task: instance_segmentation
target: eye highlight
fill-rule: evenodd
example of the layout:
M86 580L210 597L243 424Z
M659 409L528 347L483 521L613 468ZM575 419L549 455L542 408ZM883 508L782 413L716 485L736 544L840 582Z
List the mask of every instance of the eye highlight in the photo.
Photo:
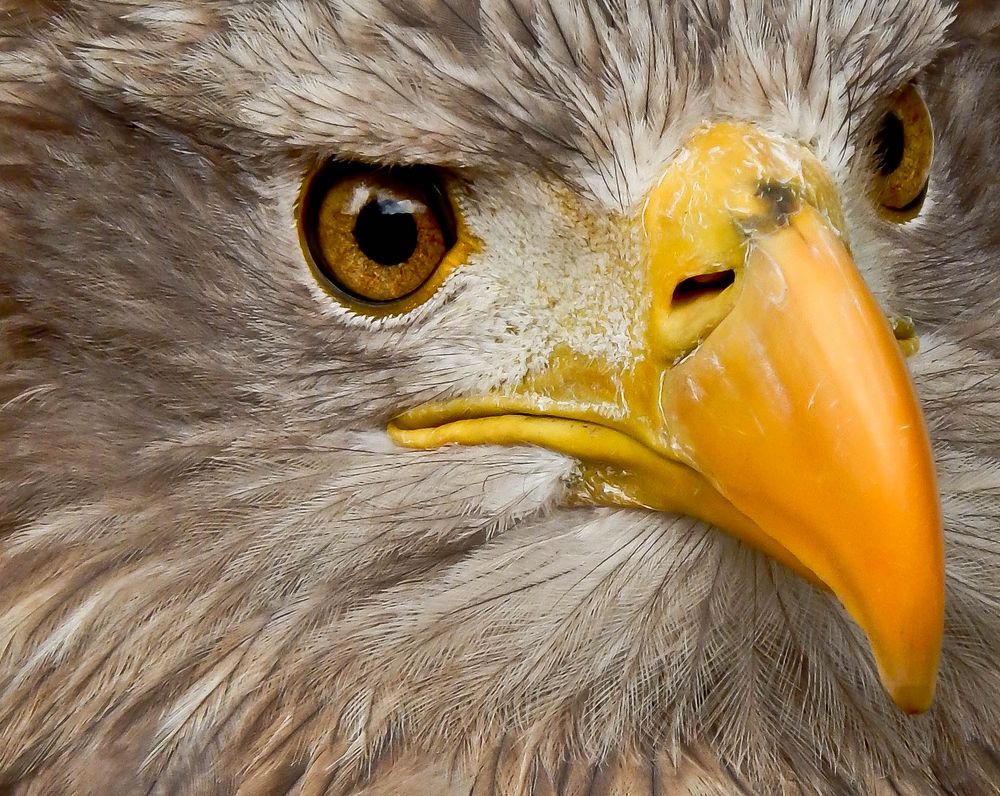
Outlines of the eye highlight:
M922 208L926 196L933 157L933 127L928 109L918 90L912 85L903 88L889 98L887 110L879 122L873 142L873 199L877 202L881 214L887 219L901 223L915 218Z
M320 277L338 298L360 311L378 315L406 311L426 299L440 281L434 278L458 242L458 219L440 181L432 168L414 167L383 169L331 161L307 178L299 205L299 224L304 253Z

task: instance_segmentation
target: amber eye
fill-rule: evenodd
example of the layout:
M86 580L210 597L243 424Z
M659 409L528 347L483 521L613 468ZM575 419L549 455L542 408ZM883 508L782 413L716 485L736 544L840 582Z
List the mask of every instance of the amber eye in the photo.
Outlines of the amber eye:
M916 88L908 85L890 97L887 110L881 118L874 137L874 164L875 174L873 196L884 216L891 220L901 222L910 220L919 214L926 196L933 157L933 127L926 104Z
M308 178L300 208L300 228L306 253L321 276L348 299L367 304L391 305L413 295L433 276L456 242L456 221L443 189L432 170L418 167L386 169L330 163Z

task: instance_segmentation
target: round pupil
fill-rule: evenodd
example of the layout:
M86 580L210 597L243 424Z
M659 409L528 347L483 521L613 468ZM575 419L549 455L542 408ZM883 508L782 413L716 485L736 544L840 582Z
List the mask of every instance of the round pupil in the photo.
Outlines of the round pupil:
M905 152L905 139L903 123L896 115L889 113L883 119L876 140L876 163L882 176L888 176L894 173L902 164Z
M390 199L374 199L363 207L358 215L353 231L355 239L360 249L369 259L383 266L392 266L401 264L409 260L417 250L418 236L417 224L412 214L406 211L400 203Z

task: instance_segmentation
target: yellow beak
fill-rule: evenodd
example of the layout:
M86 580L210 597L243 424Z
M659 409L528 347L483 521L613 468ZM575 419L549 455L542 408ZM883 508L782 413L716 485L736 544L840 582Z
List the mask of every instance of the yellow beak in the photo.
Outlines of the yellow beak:
M588 360L569 351L554 351L549 369L533 376L511 394L474 397L419 407L393 420L388 432L399 445L427 448L447 444L538 444L578 458L582 464L576 499L686 513L710 521L835 594L869 638L884 686L902 710L924 711L933 700L943 629L944 595L943 536L935 473L925 425L896 339L843 243L843 221L835 188L815 157L804 147L771 137L747 125L721 124L696 132L649 198L642 217L649 248L643 351L625 367Z

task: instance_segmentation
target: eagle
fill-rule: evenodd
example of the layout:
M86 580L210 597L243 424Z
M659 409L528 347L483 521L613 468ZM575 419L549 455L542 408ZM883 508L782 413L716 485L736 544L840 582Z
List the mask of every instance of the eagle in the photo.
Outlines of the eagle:
M283 796L721 796L725 794L993 794L1000 784L1000 6L985 0L95 0L0 0L0 792L8 796Z

